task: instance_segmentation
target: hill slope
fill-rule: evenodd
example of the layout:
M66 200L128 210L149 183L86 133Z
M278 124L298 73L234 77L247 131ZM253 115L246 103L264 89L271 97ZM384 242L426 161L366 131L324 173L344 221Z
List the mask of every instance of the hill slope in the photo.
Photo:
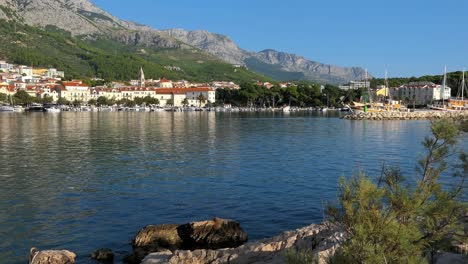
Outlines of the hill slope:
M137 78L140 67L143 67L148 78L155 78L164 77L174 79L184 79L203 82L214 80L230 80L238 82L250 82L254 80L268 80L267 78L243 69L238 69L229 64L224 62L219 59L200 50L191 48L157 48L138 45L126 45L109 37L102 35L95 36L91 39L82 39L71 36L69 33L49 25L44 29L4 20L0 20L0 58L5 59L21 64L46 67L54 67L65 70L67 78L90 77L98 77L110 80L128 80ZM169 70L166 66L179 66L180 70Z

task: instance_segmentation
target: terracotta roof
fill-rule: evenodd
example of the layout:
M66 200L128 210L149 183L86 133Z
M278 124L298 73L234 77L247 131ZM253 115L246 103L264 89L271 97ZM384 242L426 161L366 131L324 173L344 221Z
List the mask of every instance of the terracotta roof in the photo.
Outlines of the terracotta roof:
M206 87L197 87L193 88L160 88L156 89L156 94L185 94L189 92L205 92L214 91L210 88Z

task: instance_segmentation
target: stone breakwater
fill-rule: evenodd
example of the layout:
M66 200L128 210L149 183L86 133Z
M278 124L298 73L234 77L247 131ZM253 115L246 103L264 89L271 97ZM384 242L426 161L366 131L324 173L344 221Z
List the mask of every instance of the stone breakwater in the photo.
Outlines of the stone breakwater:
M433 120L447 118L457 120L461 120L468 119L468 111L444 111L417 111L415 112L368 112L364 113L354 114L347 115L342 118L352 120Z

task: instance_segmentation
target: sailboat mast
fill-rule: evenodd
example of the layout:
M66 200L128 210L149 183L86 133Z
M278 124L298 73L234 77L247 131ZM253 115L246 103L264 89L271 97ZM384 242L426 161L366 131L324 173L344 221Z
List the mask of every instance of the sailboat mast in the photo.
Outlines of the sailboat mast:
M462 85L461 90L462 88L461 94L461 98L463 103L464 96L465 84L465 70L463 67L462 76Z
M392 99L391 97L390 90L388 82L388 73L386 69L385 71L385 95L389 97L390 101Z
M370 83L368 83L368 72L366 68L365 71L365 85L367 89L369 103L372 103L371 96L370 87Z
M442 105L444 105L444 98L445 92L446 82L446 78L447 68L445 65L444 72L443 82L441 94L442 94Z

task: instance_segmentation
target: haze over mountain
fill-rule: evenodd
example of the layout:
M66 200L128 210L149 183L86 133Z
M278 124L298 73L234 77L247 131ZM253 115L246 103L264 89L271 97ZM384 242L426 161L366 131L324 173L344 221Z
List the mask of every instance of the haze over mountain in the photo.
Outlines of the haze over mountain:
M66 31L79 38L92 39L97 36L104 35L130 46L137 46L159 48L190 49L195 48L200 49L229 63L242 65L247 67L251 70L279 80L287 80L300 79L331 83L344 83L350 80L363 79L365 73L364 69L357 67L342 67L315 62L300 56L268 49L258 52L247 51L239 47L227 36L200 30L194 31L188 31L181 29L158 30L132 22L122 20L108 13L87 0L0 0L0 19L10 20L14 18L15 12L26 24L44 28L51 25Z

